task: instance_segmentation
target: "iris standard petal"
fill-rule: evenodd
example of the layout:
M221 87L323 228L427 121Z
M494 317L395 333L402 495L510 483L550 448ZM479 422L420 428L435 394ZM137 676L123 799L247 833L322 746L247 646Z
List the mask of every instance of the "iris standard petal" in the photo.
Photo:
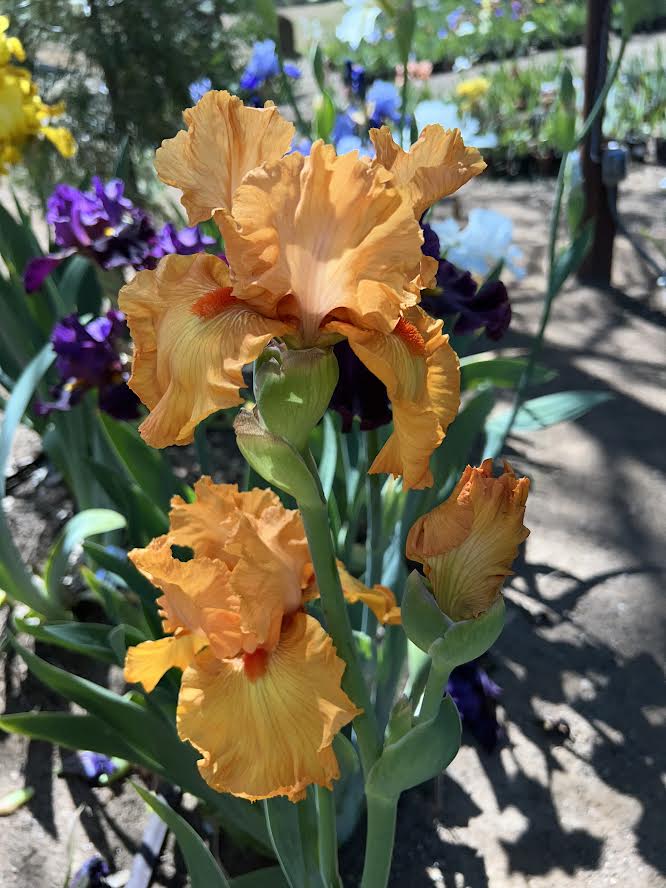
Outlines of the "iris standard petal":
M330 787L340 773L332 745L333 737L360 712L340 688L345 663L336 655L331 639L313 617L298 612L285 623L278 647L270 653L259 653L220 662L204 651L184 674L178 703L177 722L179 734L202 754L198 770L213 789L253 800L285 795L294 802L304 797L307 786L314 784Z
M372 167L353 152L337 158L333 147L316 141L308 158L296 153L249 173L235 195L231 215L219 219L224 236L226 253L234 273L235 291L264 313L297 320L303 344L316 343L321 323L329 315L388 333L396 324L404 301L403 290L419 273L422 237L410 206L382 166Z
M183 191L181 201L187 212L190 226L210 218L216 209L228 210L231 206L233 194L246 173L266 161L277 160L289 150L295 130L293 125L281 117L276 107L269 103L263 108L246 107L241 100L225 91L208 91L194 107L185 110L183 115L187 130L180 131L175 137L164 141L156 153L155 166L162 181Z
M142 271L121 290L119 302L127 317L134 343L134 354L130 386L152 412L139 429L146 441L155 448L191 442L197 424L213 412L242 403L238 390L243 386L242 367L257 357L271 338L288 332L291 328L280 322L265 318L231 295L228 268L225 262L213 255L203 253L190 256L166 256L154 271Z
M406 191L412 204L415 217L419 219L427 208L442 198L452 194L473 177L484 171L486 165L477 149L465 146L459 129L447 130L437 124L425 126L417 140L407 153L394 141L389 128L385 126L370 131L370 137L377 151L374 163L388 169L392 174L396 185Z

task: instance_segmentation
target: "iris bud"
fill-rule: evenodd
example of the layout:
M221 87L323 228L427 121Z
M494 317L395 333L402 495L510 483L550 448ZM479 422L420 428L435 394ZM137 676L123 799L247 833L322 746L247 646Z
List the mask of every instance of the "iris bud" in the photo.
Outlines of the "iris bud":
M252 411L242 410L238 413L234 425L238 447L250 466L269 483L292 496L303 506L315 506L321 504L322 496L315 478L300 453L286 440L270 432L263 423L262 418L255 407Z
M271 345L265 349L255 363L254 374L254 393L259 412L264 425L269 432L283 439L301 453L306 447L310 433L325 413L338 380L338 365L332 349L313 348L296 350L287 349L283 346Z

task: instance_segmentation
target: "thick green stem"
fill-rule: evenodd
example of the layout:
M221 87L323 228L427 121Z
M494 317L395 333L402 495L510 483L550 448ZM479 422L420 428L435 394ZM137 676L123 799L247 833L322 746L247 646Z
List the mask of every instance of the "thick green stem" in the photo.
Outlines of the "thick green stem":
M451 670L444 664L438 664L436 660L432 660L430 666L428 677L418 718L418 722L423 722L428 721L435 717L438 713Z
M386 888L390 874L396 824L397 804L397 799L388 799L367 793L367 828L364 866L361 884L361 888Z
M381 581L383 555L382 546L382 522L381 477L376 474L366 474L366 488L367 527L366 544L366 566L365 581L366 585L371 587ZM377 430L373 429L366 433L368 468L372 465L378 453L379 447Z
M342 888L338 867L335 800L332 792L318 785L316 791L318 826L318 841L319 869L325 888Z
M316 505L299 504L322 602L327 627L339 656L345 661L346 667L343 679L343 686L353 702L364 711L354 721L363 771L366 776L380 754L381 743L375 715L361 670L354 644L351 627L339 577L328 519L328 512L324 499Z

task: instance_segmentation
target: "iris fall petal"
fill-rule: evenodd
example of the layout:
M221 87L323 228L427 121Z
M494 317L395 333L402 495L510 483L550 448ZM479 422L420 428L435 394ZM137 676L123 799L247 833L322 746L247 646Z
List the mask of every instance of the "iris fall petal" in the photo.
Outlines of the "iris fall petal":
M127 316L135 346L130 386L152 412L139 429L147 442L156 447L191 442L197 424L212 413L241 403L239 388L243 386L242 367L257 357L271 338L288 332L288 326L255 313L244 303L232 298L227 265L215 256L205 253L189 256L168 256L161 260L156 271L142 271L122 289L119 302Z
M330 787L340 772L332 746L334 735L359 713L340 686L345 663L338 658L330 638L313 617L298 612L285 624L278 647L258 660L257 656L220 661L204 652L184 674L177 712L178 733L202 753L199 768L206 782L217 790L252 800L284 795L294 802L304 797L307 785L314 784Z

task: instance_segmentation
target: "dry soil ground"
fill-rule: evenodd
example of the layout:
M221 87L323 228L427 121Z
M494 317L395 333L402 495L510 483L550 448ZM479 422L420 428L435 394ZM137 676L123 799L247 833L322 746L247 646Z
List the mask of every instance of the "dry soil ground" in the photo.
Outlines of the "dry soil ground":
M410 795L402 802L392 886L464 888L655 888L666 885L663 834L666 700L664 693L664 524L666 488L664 364L666 315L645 270L627 242L618 240L614 278L617 290L600 292L571 283L556 304L542 359L561 373L546 391L568 388L611 390L615 398L577 422L513 438L508 452L514 465L533 479L527 522L533 531L508 592L508 624L491 657L492 677L504 688L502 716L508 738L500 751L490 756L467 744L440 783ZM91 790L79 782L55 777L62 753L47 745L2 735L0 739L0 794L25 783L38 789L31 803L1 823L0 884L4 888L51 888L62 885L69 837L76 865L98 848L118 870L128 867L148 817L130 787ZM524 348L536 326L542 293L544 246L554 183L479 181L465 188L461 210L484 205L506 212L515 222L515 239L529 257L528 277L511 288L515 318L507 346ZM38 558L66 502L61 487L49 487L39 472L14 490L8 511L22 549L28 558ZM635 167L622 191L621 207L629 225L665 239L666 192L657 189L665 168ZM30 677L21 663L6 657L3 671L5 704L9 711L61 706ZM183 886L168 845L155 885ZM357 854L353 845L343 857L349 885L356 884ZM567 722L570 737L544 729L544 720ZM18 459L24 458L32 445L25 438Z

